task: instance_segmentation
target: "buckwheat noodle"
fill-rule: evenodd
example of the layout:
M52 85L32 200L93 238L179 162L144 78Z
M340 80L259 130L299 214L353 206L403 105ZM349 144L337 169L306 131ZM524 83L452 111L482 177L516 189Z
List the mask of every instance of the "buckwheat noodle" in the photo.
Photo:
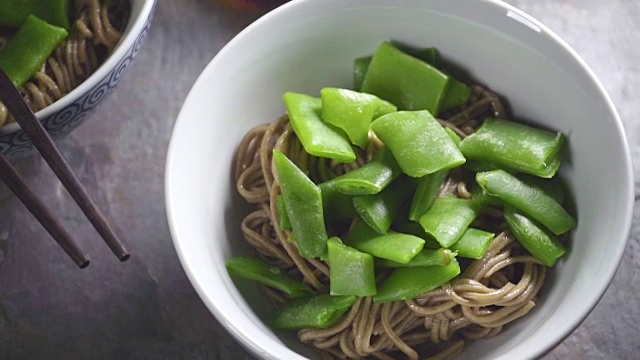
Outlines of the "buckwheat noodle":
M527 314L535 305L536 297L545 279L546 267L520 247L506 227L500 210L491 208L480 215L473 226L497 233L484 257L469 263L458 277L437 289L423 294L414 299L385 303L374 303L370 297L360 297L339 323L327 329L301 329L297 334L300 341L318 349L325 358L362 358L395 359L402 356L411 359L425 358L444 359L452 357L461 352L466 341L495 336L509 323ZM275 206L275 199L280 190L271 155L274 148L283 152L316 182L328 180L365 163L374 153L378 145L374 139L366 150L360 152L355 162L347 164L307 155L292 130L287 117L283 116L272 123L260 125L250 130L239 145L235 167L237 190L246 201L255 205L255 209L243 219L241 228L245 238L262 258L301 279L320 292L328 292L329 278L328 264L319 260L302 258L298 253L295 243L287 240L290 233L279 228ZM467 105L444 114L441 124L452 129L462 137L472 134L485 116L507 117L505 108L497 95L479 86L474 86L472 100ZM441 187L438 196L453 195L463 198L472 197L463 178L454 170ZM274 290L266 289L267 296L278 306L287 301L286 296Z
M75 88L93 73L105 60L117 44L127 23L131 8L129 0L75 0L71 28L69 35L62 44L58 47L41 68L21 89L24 98L31 109L35 112L44 108L61 98ZM14 121L3 104L0 103L0 126ZM10 35L0 35L0 49L9 41Z

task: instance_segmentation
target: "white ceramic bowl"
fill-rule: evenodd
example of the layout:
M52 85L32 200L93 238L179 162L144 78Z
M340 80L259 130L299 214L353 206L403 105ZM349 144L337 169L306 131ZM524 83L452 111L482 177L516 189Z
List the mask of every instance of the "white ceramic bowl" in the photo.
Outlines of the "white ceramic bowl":
M570 252L550 273L536 308L495 338L472 342L461 358L516 359L537 357L552 349L575 329L600 299L614 275L625 247L631 222L633 202L633 178L629 152L621 122L607 94L590 69L568 45L543 25L523 12L498 1L356 0L297 0L282 6L252 24L226 45L204 70L185 102L174 129L166 165L166 200L168 217L175 246L188 276L207 307L231 334L258 356L270 359L293 359L306 353L287 338L271 331L264 322L270 311L266 300L251 287L240 289L230 280L224 265L227 258L246 250L239 228L243 207L234 190L231 171L236 147L245 132L254 125L271 121L285 112L281 96L286 90L318 95L323 86L351 87L352 59L372 53L382 40L394 40L420 47L435 46L445 56L469 71L472 76L507 98L516 117L564 132L568 137L569 157L560 171L574 194L579 224L573 233Z
M155 0L130 0L131 10L128 23L119 42L112 53L98 69L82 83L68 94L49 106L37 112L36 116L43 124L52 138L56 139L65 136L89 118L96 108L106 96L110 94L122 78L140 48L150 26L155 6ZM0 152L11 157L19 157L33 152L33 146L28 138L16 122L0 127Z

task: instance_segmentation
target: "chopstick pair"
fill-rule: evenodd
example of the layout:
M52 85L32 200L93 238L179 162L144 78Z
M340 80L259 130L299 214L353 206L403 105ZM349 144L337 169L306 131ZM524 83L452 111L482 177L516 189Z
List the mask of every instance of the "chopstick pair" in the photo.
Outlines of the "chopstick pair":
M72 197L111 250L121 261L127 260L130 255L95 204L90 198L85 189L47 132L26 103L5 72L0 67L0 100L10 112ZM69 233L63 228L61 224L29 188L24 179L0 152L0 179L21 201L76 264L81 268L88 266L90 261L80 249Z

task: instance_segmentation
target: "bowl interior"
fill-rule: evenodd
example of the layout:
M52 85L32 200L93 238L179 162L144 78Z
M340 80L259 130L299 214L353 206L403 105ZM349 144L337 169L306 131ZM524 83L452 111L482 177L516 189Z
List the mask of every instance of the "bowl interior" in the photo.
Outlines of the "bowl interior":
M372 53L383 40L394 40L418 47L436 46L445 59L463 69L467 76L499 93L507 99L517 119L564 132L568 137L568 158L560 171L573 193L578 220L568 256L550 271L538 305L530 314L511 325L496 338L469 343L462 358L515 358L539 356L557 344L580 323L601 297L617 269L629 231L633 201L633 183L629 153L621 123L607 95L591 71L565 43L541 24L520 11L502 3L489 1L411 1L303 0L289 3L257 21L230 42L204 70L185 102L174 129L167 161L166 194L168 217L175 245L185 270L204 302L223 325L252 351L264 358L291 358L295 355L284 344L295 347L287 336L273 333L262 320L268 321L268 301L250 285L231 282L224 265L226 259L247 249L238 225L246 210L235 191L231 176L235 149L245 132L254 125L271 121L285 112L281 96L286 90L318 95L323 86L351 87L353 59ZM604 184L616 186L615 193L598 190Z

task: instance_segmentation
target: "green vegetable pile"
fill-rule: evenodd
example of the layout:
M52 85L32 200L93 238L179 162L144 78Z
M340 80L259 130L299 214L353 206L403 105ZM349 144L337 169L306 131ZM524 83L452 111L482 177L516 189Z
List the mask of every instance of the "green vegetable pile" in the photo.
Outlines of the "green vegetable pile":
M283 95L292 128L307 154L340 162L354 162L358 149L366 149L374 140L378 150L368 162L335 178L317 183L281 151L273 150L273 165L281 190L276 202L278 226L289 233L302 258L325 260L329 266L329 293L318 294L305 284L254 256L234 257L226 262L229 272L278 290L293 299L278 310L273 319L273 326L281 329L328 328L338 321L359 297L369 296L377 303L411 299L441 286L458 276L467 259L482 259L496 234L473 224L486 209L502 211L504 221L519 243L542 264L551 267L567 252L559 237L575 227L577 221L563 208L564 197L555 175L561 164L565 135L494 117L487 117L475 132L463 138L440 123L437 118L441 113L465 107L472 97L471 88L438 67L439 58L436 49L406 50L384 41L372 56L355 60L354 81L356 90L324 87L318 97L290 92ZM443 184L454 171L472 180L471 198L437 195ZM332 232L336 223L349 223L345 233Z

